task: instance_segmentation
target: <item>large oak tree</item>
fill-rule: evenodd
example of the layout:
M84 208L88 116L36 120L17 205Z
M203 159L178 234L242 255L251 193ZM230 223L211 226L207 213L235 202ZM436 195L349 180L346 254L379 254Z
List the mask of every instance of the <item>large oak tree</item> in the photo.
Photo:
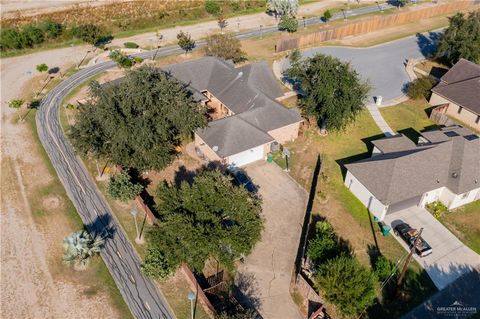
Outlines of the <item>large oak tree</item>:
M256 242L260 239L262 227L261 210L261 200L256 196L251 194L243 187L234 185L229 177L216 170L205 170L194 177L192 184L183 181L179 187L167 184L159 186L157 190L158 203L157 208L160 215L159 226L151 229L147 233L148 247L143 269L146 274L153 277L164 278L174 271L184 261L194 269L200 271L208 258L213 257L226 267L233 267L233 261L243 255L249 254Z
M470 12L467 17L463 13L458 13L449 18L449 26L440 39L437 49L437 57L443 58L445 62L451 65L455 64L460 58L464 58L478 64L480 61L480 11Z
M135 168L139 170L161 169L167 166L173 159L176 154L176 146L180 145L183 138L188 136L197 128L206 126L206 109L194 101L190 92L178 81L159 69L148 67L143 67L127 72L126 76L119 84L109 84L101 86L98 82L92 82L90 89L91 97L88 102L80 107L75 124L71 129L70 134L73 144L80 152L118 164L124 167Z
M369 87L367 83L363 82L357 72L347 63L343 63L338 59L329 55L317 54L311 58L301 59L299 53L294 50L290 58L291 67L285 71L285 75L299 86L300 92L302 96L299 100L298 104L304 115L314 117L322 128L330 130L342 130L350 123L354 121L357 115L362 109L368 93Z

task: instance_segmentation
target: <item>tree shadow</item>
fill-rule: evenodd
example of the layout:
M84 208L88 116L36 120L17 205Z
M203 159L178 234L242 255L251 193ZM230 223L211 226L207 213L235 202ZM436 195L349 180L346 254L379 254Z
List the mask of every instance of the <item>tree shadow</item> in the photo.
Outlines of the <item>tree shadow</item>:
M261 305L261 300L257 281L253 273L243 273L237 272L232 289L232 292L235 297L242 306L247 309L258 309Z
M441 32L428 32L428 34L426 35L421 33L417 33L416 35L417 39L417 44L423 56L427 58L433 57L436 51L437 44L441 37L443 33Z
M48 74L55 74L59 72L60 70L60 68L58 67L53 67L54 68L50 68L48 71Z
M105 213L99 216L98 216L90 223L84 224L84 228L88 231L93 238L99 237L105 240L113 238L113 236L117 230L113 222L110 214Z

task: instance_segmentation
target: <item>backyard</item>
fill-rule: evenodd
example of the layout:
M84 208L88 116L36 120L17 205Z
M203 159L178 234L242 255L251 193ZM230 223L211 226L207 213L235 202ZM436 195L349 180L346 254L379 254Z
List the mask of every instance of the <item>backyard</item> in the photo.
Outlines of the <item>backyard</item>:
M379 252L389 259L395 262L405 254L405 250L401 246L391 235L383 236L367 210L343 185L343 174L342 165L368 156L371 149L369 142L374 139L383 137L368 112L364 111L359 116L355 124L350 125L345 132L331 132L325 137L320 136L316 127L310 127L304 131L304 135L293 142L286 145L293 154L290 163L290 175L309 191L318 155L320 156L321 166L312 212L314 220L325 218L331 223L339 237L348 242L355 254L362 263L370 267L372 259ZM379 301L376 305L368 309L369 317L376 318L389 318L398 316L430 296L436 289L428 276L416 262L411 262L404 288L415 292L408 302L385 301L380 290L377 294ZM396 122L409 121L401 118L394 118Z

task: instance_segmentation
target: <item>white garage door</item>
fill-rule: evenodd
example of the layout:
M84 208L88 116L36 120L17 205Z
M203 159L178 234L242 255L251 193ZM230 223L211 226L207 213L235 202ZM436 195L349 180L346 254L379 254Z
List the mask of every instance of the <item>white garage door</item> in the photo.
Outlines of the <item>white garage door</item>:
M232 165L234 165L238 167L243 166L255 161L260 160L264 158L264 151L263 153L264 146L262 145L263 146L256 147L246 151L232 155L228 157L228 163Z

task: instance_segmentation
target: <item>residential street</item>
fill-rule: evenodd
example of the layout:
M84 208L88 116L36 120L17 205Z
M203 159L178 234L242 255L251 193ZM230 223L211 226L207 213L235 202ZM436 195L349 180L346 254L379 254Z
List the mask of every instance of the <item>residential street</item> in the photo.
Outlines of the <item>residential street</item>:
M309 49L302 51L303 56L310 57L318 53L332 55L344 61L350 62L352 66L360 75L364 80L368 81L372 88L369 95L369 99L368 103L374 103L374 96L382 96L383 100L382 104L388 104L390 100L396 99L403 96L402 88L410 81L405 69L405 64L408 59L422 59L430 54L434 51L435 45L431 41L430 34L436 39L437 33L423 33L420 37L412 36L399 40L371 47L365 48L329 47L321 47ZM279 68L284 71L288 66L288 60L285 59L280 62Z
M277 164L260 161L246 167L246 171L256 185L259 185L259 192L263 200L263 216L265 222L261 240L255 247L252 253L246 258L246 262L239 267L236 279L236 283L264 319L275 318L301 319L302 317L289 292L294 264L299 243L308 194L305 190L301 187L285 172Z
M476 268L480 267L480 256L465 245L444 226L431 214L423 208L415 206L399 212L387 215L384 220L389 225L396 225L395 221L400 220L406 222L413 228L419 229L423 227L422 237L429 243L433 250L433 253L424 257L420 257L415 254L414 257L419 264L424 268L438 289L443 289L462 275ZM399 237L394 235L392 230L392 235L408 250L406 243Z

